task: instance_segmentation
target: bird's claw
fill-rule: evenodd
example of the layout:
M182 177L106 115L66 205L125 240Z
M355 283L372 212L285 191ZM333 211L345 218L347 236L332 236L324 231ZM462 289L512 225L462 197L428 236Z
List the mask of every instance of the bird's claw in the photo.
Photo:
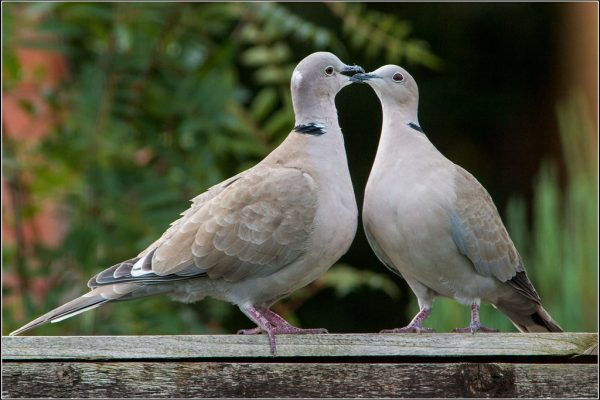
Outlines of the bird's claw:
M265 330L259 327L238 330L236 334L247 335L255 335L260 334L267 333L271 351L271 353L274 357L276 354L276 342L275 335L280 334L328 334L328 330L323 328L316 328L304 329L296 327L287 324L285 325L273 326L270 330Z
M381 330L380 333L434 333L435 331L431 328L427 328L420 326L410 326L410 325L405 327Z
M275 333L280 334L329 334L328 330L324 328L314 328L304 329L295 327L290 325L290 326L277 327L275 330Z
M452 330L452 332L457 333L468 333L475 334L476 332L489 333L496 333L500 331L497 329L490 328L483 326L485 325L477 324L472 324L468 327L462 328L456 328Z
M328 330L324 328L314 328L306 329L298 328L290 325L288 326L279 326L272 329L271 332L274 334L329 334ZM242 329L237 331L237 334L246 335L253 335L265 333L265 331L259 327L248 329Z

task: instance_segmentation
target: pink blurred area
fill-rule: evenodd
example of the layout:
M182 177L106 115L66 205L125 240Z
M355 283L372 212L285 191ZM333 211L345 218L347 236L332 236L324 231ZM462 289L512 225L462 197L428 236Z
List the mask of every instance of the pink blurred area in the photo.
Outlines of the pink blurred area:
M2 98L2 117L3 135L19 141L25 146L31 145L49 133L57 117L43 99L42 94L45 90L56 88L60 81L68 77L67 66L64 57L59 54L40 50L24 49L18 49L17 55L22 67L22 82L16 87L4 92ZM56 214L56 205L49 202L42 205L41 210L25 221L21 221L22 239L27 243L37 242L50 246L58 246L61 242L63 234L65 230ZM13 243L17 238L15 232L15 202L19 203L20 196L28 196L23 192L23 188L16 188L8 182L3 175L2 184L2 212L3 216L2 227L3 243ZM23 106L26 102L35 112L30 114ZM27 182L27 176L23 176L25 187ZM14 193L15 189L22 193Z
M63 55L42 50L18 49L16 53L22 68L22 82L17 86L2 92L2 124L4 137L19 141L20 146L31 146L50 132L53 124L57 121L57 117L43 98L42 93L47 90L57 88L62 79L68 79L67 65ZM21 174L19 181L9 182L3 174L2 181L2 245L19 243L18 251L25 252L21 256L26 257L31 251L33 245L39 244L51 247L59 247L67 229L67 222L59 215L57 204L49 200L45 201L34 215L26 218L16 217L23 214L17 211L29 194L27 188L28 174ZM50 282L44 277L33 277L27 284L29 292L34 293L38 300L46 297ZM21 282L17 273L3 271L2 281L4 288L11 289L23 288L25 283ZM18 290L10 290L11 296L4 296L3 300L7 305L19 302ZM28 108L35 111L29 113L23 105L28 103Z

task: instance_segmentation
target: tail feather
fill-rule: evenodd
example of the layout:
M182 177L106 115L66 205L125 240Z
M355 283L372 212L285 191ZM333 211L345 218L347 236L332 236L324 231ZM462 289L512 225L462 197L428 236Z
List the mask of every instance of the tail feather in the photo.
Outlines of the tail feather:
M90 297L79 297L41 316L9 334L11 336L17 335L40 325L50 322L58 322L83 312L97 307L109 301L109 300L99 296L95 295Z
M142 285L135 283L122 283L112 285L100 286L93 289L89 292L80 297L70 301L41 316L9 334L11 336L17 335L30 329L49 322L53 323L58 322L71 317L100 306L111 301L141 297L149 294Z
M498 304L497 308L509 317L511 321L519 331L527 333L532 332L563 332L563 330L552 318L549 314L540 304L535 304L534 310L529 310L525 312L521 309L508 307Z
M544 308L540 305L538 310L530 317L536 322L538 326L545 326L548 332L563 332L563 330L551 317Z

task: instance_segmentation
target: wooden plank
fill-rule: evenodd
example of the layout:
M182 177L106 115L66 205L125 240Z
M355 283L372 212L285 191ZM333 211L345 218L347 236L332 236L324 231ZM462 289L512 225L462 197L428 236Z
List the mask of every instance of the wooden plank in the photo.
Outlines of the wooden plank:
M542 333L538 334L504 333L498 334L341 334L315 335L278 335L277 357L349 357L410 356L414 357L513 356L577 356L585 354L597 354L598 333ZM196 335L192 336L84 336L62 337L2 337L2 360L92 360L197 359L234 357L238 358L271 357L266 338L262 335L251 336L233 335Z
M338 397L352 398L415 397L559 397L596 398L598 394L598 377L597 366L592 364L486 364L478 363L408 364L378 364L348 363L344 364L288 363L214 363L185 361L181 362L47 362L32 363L14 362L5 363L2 370L3 385L2 398L32 397L69 397L73 398L104 397L138 398L229 397L323 398Z

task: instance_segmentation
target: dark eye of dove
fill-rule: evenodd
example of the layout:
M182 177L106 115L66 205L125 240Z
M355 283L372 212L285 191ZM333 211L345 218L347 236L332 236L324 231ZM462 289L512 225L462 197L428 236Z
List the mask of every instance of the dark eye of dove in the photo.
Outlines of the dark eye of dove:
M326 75L330 76L333 75L334 71L334 67L332 66L327 66L324 71Z
M394 82L400 82L404 80L404 76L399 72L396 72L393 76L392 78Z

